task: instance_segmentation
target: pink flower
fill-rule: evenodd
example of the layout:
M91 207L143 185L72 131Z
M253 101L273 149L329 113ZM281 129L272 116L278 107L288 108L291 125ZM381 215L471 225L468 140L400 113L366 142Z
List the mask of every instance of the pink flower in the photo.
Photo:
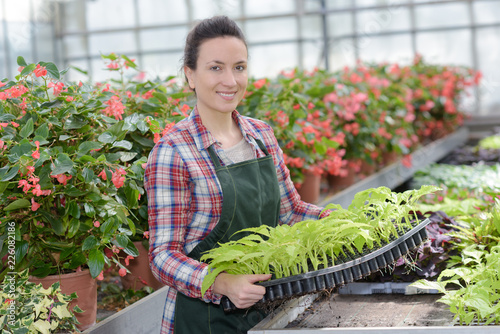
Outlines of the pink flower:
M19 68L18 66L18 72L22 72L24 68L24 66L20 66Z
M36 77L41 77L47 75L47 72L46 67L42 66L39 64L37 64L36 69L35 67L34 73Z
M98 174L99 178L100 176L104 181L107 180L107 176L105 171L104 169Z
M145 231L143 234L143 238L148 239L149 239L149 231Z
M124 268L120 268L118 272L121 277L123 277L127 274L127 270Z
M126 177L122 176L127 174L127 172L121 168L118 168L112 175L112 179L111 179L113 183L117 189L123 186L124 184L125 178Z
M267 81L267 79L263 78L265 79L261 79L254 82L253 84L256 89L259 89L265 85Z
M401 162L405 167L410 168L412 167L412 156L410 155L406 155L402 158Z
M18 182L18 188L24 187L23 188L23 192L27 193L33 186L30 184L29 184L27 180L26 180L23 179Z
M128 256L124 259L126 267L127 266L129 266L131 258L132 259L134 259L134 257L130 255L126 255Z
M122 114L124 113L125 107L122 103L120 97L116 95L114 95L107 101L103 103L109 106L104 109L103 108L103 113L109 117L114 116L116 120L122 120Z
M4 144L5 142L0 139L0 150L4 148Z
M93 225L95 226L93 227L99 228L100 226L100 222L98 221L94 221Z
M49 88L53 88L53 94L56 96L58 96L61 92L64 86L64 83L60 82L57 83L49 82L47 86Z
M103 275L103 271L102 270L98 276L97 275L97 280L103 281L102 280L104 279Z
M67 176L64 174L60 174L56 175L51 175L51 177L56 178L60 184L67 185L67 181L71 179L72 179L72 177L71 175Z
M15 128L19 127L19 124L13 121L11 121L11 125L15 127ZM24 99L23 100L24 102Z
M35 141L36 147L37 147L36 151L34 151L31 155L34 159L38 159L40 158L39 149L39 145L40 145L39 141Z
M35 202L34 198L31 198L31 202L32 204L31 209L32 211L36 211L40 208L40 204L39 204L36 202Z
M70 102L74 100L74 97L72 96L67 96L66 99L67 102Z

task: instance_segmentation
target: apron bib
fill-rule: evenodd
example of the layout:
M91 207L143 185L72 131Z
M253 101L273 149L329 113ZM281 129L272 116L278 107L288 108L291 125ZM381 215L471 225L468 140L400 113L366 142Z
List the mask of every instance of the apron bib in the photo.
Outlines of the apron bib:
M276 171L272 157L260 140L256 140L259 146L266 156L225 166L222 165L212 146L207 149L215 166L216 173L223 192L223 202L221 216L216 226L187 256L199 260L203 252L215 248L219 242L223 243L242 237L246 234L239 233L235 236L232 235L241 229L260 226L264 224L274 227L278 225L280 205L280 194ZM264 318L265 313L252 309L245 309L237 310L229 314L224 313L222 306L211 303L206 303L199 299L189 297L177 292L174 326L174 334L199 334L203 333L226 334L245 333Z

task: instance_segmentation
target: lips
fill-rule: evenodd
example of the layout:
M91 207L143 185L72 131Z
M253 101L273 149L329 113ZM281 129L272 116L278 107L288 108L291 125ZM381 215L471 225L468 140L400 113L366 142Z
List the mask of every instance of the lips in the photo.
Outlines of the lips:
M224 99L227 100L231 100L236 96L236 92L218 92L216 93Z

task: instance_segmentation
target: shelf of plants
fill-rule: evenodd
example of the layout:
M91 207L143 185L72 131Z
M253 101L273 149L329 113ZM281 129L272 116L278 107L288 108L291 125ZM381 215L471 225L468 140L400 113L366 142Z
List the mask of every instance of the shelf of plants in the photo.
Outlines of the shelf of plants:
M468 135L468 129L464 127L443 138L437 140L415 151L411 155L412 167L405 166L400 160L371 175L336 194L326 198L321 201L320 206L325 206L330 203L335 203L347 207L357 192L365 189L383 186L393 189L397 187L413 177L415 172L434 162L438 161L443 158L456 148L461 146L467 141Z

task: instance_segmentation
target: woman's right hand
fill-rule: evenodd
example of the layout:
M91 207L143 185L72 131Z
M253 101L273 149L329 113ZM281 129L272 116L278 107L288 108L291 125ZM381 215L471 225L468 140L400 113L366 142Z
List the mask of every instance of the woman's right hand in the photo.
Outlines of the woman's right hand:
M253 284L257 282L269 280L271 278L271 274L241 275L233 275L225 273L221 273L217 277L214 283L213 290L216 293L227 296L236 307L242 309L250 307L263 298L266 291L265 287Z

